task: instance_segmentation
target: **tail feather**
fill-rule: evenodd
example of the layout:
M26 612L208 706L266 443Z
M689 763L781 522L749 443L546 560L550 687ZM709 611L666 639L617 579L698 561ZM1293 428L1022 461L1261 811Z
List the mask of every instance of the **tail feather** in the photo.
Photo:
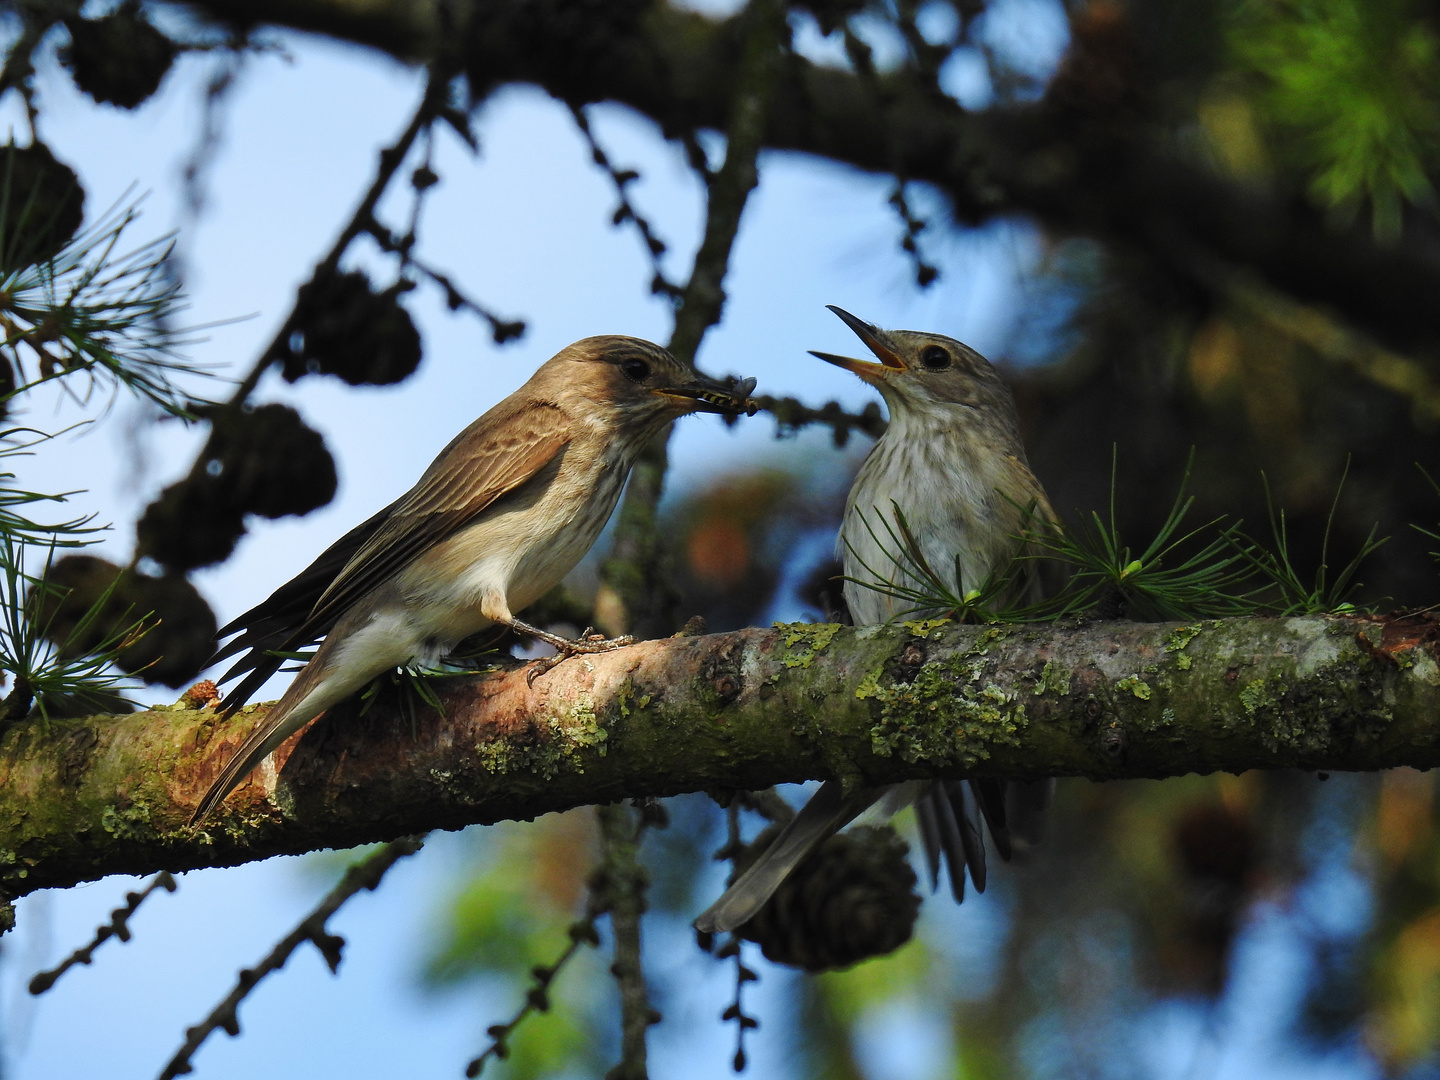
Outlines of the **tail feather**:
M1013 847L1007 812L1007 781L994 779L977 778L967 781L977 804L997 853L1003 861L1012 859Z
M932 893L938 886L941 863L941 834L937 810L932 799L927 795L923 795L915 801L916 814L922 849L929 872L930 886Z
M977 892L983 893L987 883L986 855L978 805L966 781L950 781L944 785L959 829L964 853L964 863ZM960 868L952 866L952 875Z
M967 862L964 841L951 801L941 784L936 782L930 785L922 798L930 805L938 827L938 850L932 855L926 856L938 862L942 853L946 864L952 895L957 903L962 902L965 894L965 867Z
M297 677L281 698L258 723L224 767L200 801L190 820L192 827L201 822L271 753L293 734L319 715L344 693L327 693L318 701L312 700L312 692L321 688L325 682L324 672L313 660Z
M879 788L863 788L846 795L839 781L827 781L791 820L751 867L736 880L716 902L696 919L694 925L703 932L722 933L733 931L753 917L789 874L821 843L875 802L884 790Z
M948 872L952 895L958 903L964 900L966 871L977 892L983 893L987 884L987 864L982 821L988 826L1002 857L1009 857L1009 839L1005 824L1003 804L995 801L1003 792L1002 782L986 782L986 788L979 787L977 781L932 782L917 799L916 807L922 845L931 874L932 888L937 887L942 856Z

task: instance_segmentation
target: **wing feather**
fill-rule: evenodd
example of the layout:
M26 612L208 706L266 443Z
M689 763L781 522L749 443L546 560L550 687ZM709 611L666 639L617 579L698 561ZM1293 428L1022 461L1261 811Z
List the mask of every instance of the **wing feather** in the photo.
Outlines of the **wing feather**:
M315 604L310 619L339 614L380 583L393 577L424 551L450 537L503 496L529 480L562 451L571 438L566 416L554 406L539 406L513 419L509 431L498 433L482 427L485 417L455 440L344 567Z
M563 451L571 436L567 416L554 405L532 402L508 411L493 410L468 427L445 448L411 491L341 537L295 578L280 587L269 598L228 624L217 636L240 635L217 650L211 664L245 653L222 677L222 683L246 675L225 699L227 710L243 705L287 660L273 654L300 650L324 637L349 607L378 585L399 573L417 556L456 533L504 495L522 486Z

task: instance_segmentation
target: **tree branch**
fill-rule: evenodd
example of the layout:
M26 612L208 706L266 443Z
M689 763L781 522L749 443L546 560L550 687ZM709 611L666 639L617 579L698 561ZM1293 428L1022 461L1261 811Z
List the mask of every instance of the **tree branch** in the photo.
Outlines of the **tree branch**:
M1144 251L1183 280L1210 291L1192 272L1198 254L1255 270L1273 286L1305 302L1331 307L1393 347L1410 348L1436 341L1432 298L1440 289L1440 255L1425 235L1383 248L1361 229L1333 229L1319 214L1281 194L1266 194L1231 181L1159 140L1100 138L1107 125L1084 122L1047 102L965 113L956 102L931 93L922 72L905 69L883 76L883 102L858 76L790 57L777 81L763 137L764 147L810 153L869 170L937 184L949 195L960 218L974 221L1000 214L1031 214L1056 231L1084 233ZM573 104L611 99L655 119L668 134L725 127L740 64L742 39L737 20L715 20L659 2L587 7L560 0L456 3L449 17L470 26L463 57L477 96L505 82L530 82ZM412 63L430 59L440 46L446 5L396 0L197 0L191 7L242 26L269 22L369 45Z
M256 705L222 721L212 711L175 708L18 726L0 742L0 886L13 895L113 874L227 865L323 847L345 847L429 830L538 815L579 805L700 790L753 789L819 777L875 784L934 775L1145 777L1277 767L1348 770L1440 765L1440 668L1436 661L1440 624L1426 616L1217 620L1199 625L1115 623L1064 626L843 628L824 624L650 641L609 654L572 659L527 687L523 666L489 676L436 681L443 711L337 707L290 742L231 797L224 811L201 831L185 825L193 807L264 708Z

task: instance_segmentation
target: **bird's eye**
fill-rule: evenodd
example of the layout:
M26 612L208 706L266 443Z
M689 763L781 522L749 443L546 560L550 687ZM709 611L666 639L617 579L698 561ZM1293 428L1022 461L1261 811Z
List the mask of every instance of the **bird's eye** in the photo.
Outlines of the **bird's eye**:
M642 359L628 359L618 364L622 372L628 379L638 383L646 379L651 373L650 365Z
M949 368L953 362L951 356L945 348L937 345L931 345L924 348L920 355L921 362L926 369L933 371L940 371Z

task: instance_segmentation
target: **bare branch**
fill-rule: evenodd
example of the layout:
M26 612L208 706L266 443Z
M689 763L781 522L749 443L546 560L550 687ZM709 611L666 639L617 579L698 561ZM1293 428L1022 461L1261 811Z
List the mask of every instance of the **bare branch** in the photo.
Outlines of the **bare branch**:
M657 236L647 218L638 212L629 197L628 186L640 177L633 169L617 169L594 135L587 115L582 107L571 105L571 112L577 126L589 146L593 162L608 174L616 193L618 204L613 216L613 223L618 226L628 221L634 225L642 240L652 267L651 292L669 297L673 301L679 301L683 294L681 287L666 279L660 259L668 246Z
M212 1032L221 1027L232 1037L238 1036L240 1029L237 1010L240 1003L266 976L282 968L296 948L306 941L311 941L322 954L332 973L338 971L345 939L329 932L325 924L345 902L362 890L373 890L397 861L418 851L423 845L422 837L406 837L389 843L348 868L343 877L321 902L290 934L286 935L258 965L241 971L235 986L222 1002L199 1024L187 1030L185 1042L160 1073L160 1080L169 1080L194 1071L190 1059Z
M783 437L797 433L801 428L816 424L831 427L836 448L843 447L848 443L851 432L857 430L875 439L885 432L887 423L877 402L869 402L859 414L846 413L837 401L831 401L817 409L810 407L793 397L777 398L766 395L755 398L761 410L775 417L778 436Z
M660 1014L650 1007L642 964L641 917L646 907L645 894L649 879L638 857L639 842L647 825L643 813L638 816L621 803L597 808L608 894L607 903L614 940L614 959L611 970L619 986L621 1010L621 1058L618 1064L606 1073L606 1080L647 1080L646 1034L649 1027L660 1020Z
M603 863L588 876L585 914L567 928L569 944L551 965L532 968L530 973L532 982L526 993L524 1002L510 1020L492 1025L486 1031L492 1041L483 1052L467 1064L465 1075L470 1078L479 1076L489 1058L504 1059L509 1055L508 1040L518 1026L534 1012L547 1012L551 1005L549 990L556 977L579 951L581 945L596 947L600 941L596 925L599 918L605 914L609 901L609 882Z
M125 906L112 910L110 922L99 927L95 936L89 944L76 950L56 967L36 974L28 984L29 994L38 996L49 990L67 970L78 964L89 965L92 961L95 949L112 937L116 937L122 942L128 942L131 936L127 920L135 913L146 898L159 887L168 892L175 892L177 885L172 875L162 870L140 891L127 892Z
M862 77L790 56L780 73L762 138L766 148L799 151L941 187L963 221L1028 213L1059 233L1079 232L1145 252L1183 280L1194 282L1192 253L1198 249L1254 271L1271 285L1306 303L1326 305L1392 347L1407 350L1436 340L1432 298L1440 288L1440 259L1424 235L1382 248L1362 229L1338 230L1281 191L1269 195L1219 174L1161 140L1096 142L1094 125L1079 124L1048 100L966 113L953 100L934 94L924 73L909 66L884 75L887 101L880 102ZM741 52L734 20L716 20L664 3L645 6L643 18L593 25L585 20L546 22L542 7L512 1L469 5L469 26L463 49L467 70L487 88L510 81L536 83L568 102L618 101L674 132L726 128ZM195 8L241 24L269 21L368 44L409 61L434 57L442 42L441 4L400 0L199 0ZM583 65L563 61L575 53L587 56Z
M779 76L787 27L784 6L777 0L751 0L741 17L744 34L734 92L727 108L725 163L715 172L702 171L707 183L707 216L704 234L691 271L680 298L669 350L684 362L692 362L707 331L720 320L725 297L723 285L733 244L748 197L758 181L757 164L775 82ZM633 468L615 527L611 556L602 568L602 591L597 603L597 619L607 632L651 636L675 629L668 615L674 599L661 570L662 550L655 522L668 462L667 446L670 432L668 428L650 443ZM703 162L692 151L692 163L704 170Z

